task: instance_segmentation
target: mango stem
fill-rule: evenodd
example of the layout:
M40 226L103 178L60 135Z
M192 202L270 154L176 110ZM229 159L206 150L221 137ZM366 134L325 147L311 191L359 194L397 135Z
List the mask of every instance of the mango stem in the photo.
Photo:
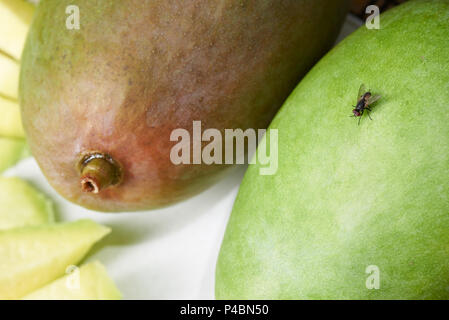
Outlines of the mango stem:
M120 176L121 170L113 160L100 154L96 154L85 158L80 167L81 183L82 192L97 194L101 191L111 186L116 185L121 182Z

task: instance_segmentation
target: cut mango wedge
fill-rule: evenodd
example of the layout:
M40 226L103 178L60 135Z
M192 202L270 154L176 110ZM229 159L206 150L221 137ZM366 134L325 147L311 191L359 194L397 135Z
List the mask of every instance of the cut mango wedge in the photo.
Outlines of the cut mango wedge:
M122 298L122 295L108 275L104 266L98 262L93 262L82 266L79 268L73 268L70 274L56 280L44 287L24 297L23 300L118 300Z
M54 222L54 213L53 206L50 200L24 180L17 178L0 177L0 230L3 230L31 225L39 225Z
M94 244L110 232L109 228L100 225L90 220L82 220L75 222L18 228L0 231L0 299L19 299L58 278L64 275L68 267L78 264Z
M6 99L0 96L0 136L12 137L17 138L25 138L25 134L23 128L21 120L20 108L17 102L12 100Z
M22 159L29 155L29 151L26 143L24 139L20 139L6 138L0 136L0 173L12 166Z
M0 49L18 60L20 60L21 55L24 45L29 27L31 23L35 8L32 4L22 0L0 0Z
M19 63L12 59L0 53L0 94L7 97L15 99L19 98L18 97L18 88L20 67ZM0 15L1 18L1 12Z

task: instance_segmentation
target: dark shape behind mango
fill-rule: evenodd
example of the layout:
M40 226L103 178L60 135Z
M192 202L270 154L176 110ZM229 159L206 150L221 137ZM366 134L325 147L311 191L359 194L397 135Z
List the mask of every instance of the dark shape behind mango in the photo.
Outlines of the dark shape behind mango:
M103 211L123 211L147 209L168 205L196 194L212 183L225 166L187 165L176 166L170 162L170 150L176 142L170 142L170 133L177 128L192 130L192 120L201 120L204 128L265 128L297 82L313 64L332 44L339 30L346 11L346 1L253 0L195 1L140 0L118 1L59 0L55 1L42 1L37 10L24 52L20 88L23 119L32 151L48 180L64 197L86 207ZM81 187L82 157L93 152L109 156L120 168L109 167L111 162L104 160L105 168L114 178L92 176L92 166L84 174L83 191ZM69 5L77 5L80 10L80 30L67 30L65 9Z

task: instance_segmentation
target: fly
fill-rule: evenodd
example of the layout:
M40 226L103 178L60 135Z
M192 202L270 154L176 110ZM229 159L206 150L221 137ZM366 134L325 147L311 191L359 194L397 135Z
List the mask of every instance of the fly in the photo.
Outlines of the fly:
M370 106L381 98L381 96L379 95L372 95L370 91L366 91L365 85L363 84L362 84L359 89L359 90L357 98L357 103L353 110L352 111L353 115L350 117L358 117L359 119L358 124L360 124L360 121L365 111L366 110L370 119L372 120L371 116L370 118L370 113L372 110Z

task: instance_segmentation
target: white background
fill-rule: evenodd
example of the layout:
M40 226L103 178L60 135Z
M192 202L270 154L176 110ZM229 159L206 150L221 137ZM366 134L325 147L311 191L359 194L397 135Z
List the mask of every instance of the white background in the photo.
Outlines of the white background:
M238 166L220 182L201 194L189 200L165 209L145 212L112 214L97 213L75 205L63 199L48 184L34 160L30 158L23 161L13 168L7 171L6 175L19 176L29 181L54 200L57 212L57 221L71 221L85 218L89 218L111 227L113 232L99 244L94 247L86 259L91 260L97 259L102 262L126 299L214 299L214 280L215 266L221 242L237 191L245 171L246 166ZM361 23L349 15L339 40L351 33Z

